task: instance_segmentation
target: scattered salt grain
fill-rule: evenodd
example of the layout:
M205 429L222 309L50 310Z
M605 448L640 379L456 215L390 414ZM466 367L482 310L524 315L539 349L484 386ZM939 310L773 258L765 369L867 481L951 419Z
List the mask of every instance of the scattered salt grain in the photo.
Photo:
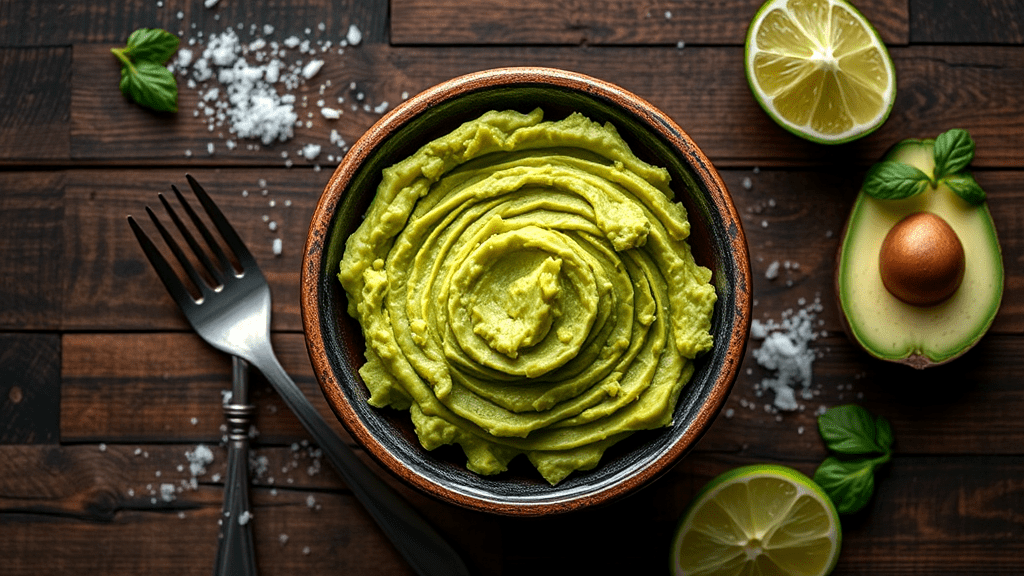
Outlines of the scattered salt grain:
M186 451L185 455L190 465L190 471L193 476L199 476L206 473L206 466L212 463L214 459L213 453L205 444L198 444L193 451Z
M251 513L248 511L244 511L238 516L237 521L240 526L248 524L252 517Z
M282 533L278 535L278 540L281 546L283 546L288 543L289 537L286 533Z
M744 189L749 190L753 187L753 183L750 177L744 177L742 181L742 185Z
M781 266L779 261L773 261L766 270L765 274L765 278L769 280L773 280L778 278L780 266Z
M204 3L205 8L210 9L208 8L213 8L218 2L220 0L205 0Z
M105 452L107 448L106 444L104 443L100 443L98 447L99 451L101 452Z
M355 24L351 24L346 35L346 40L348 44L354 46L360 44L362 40L362 34L359 28Z
M312 60L303 67L301 72L303 77L308 80L313 78L320 70L323 66L325 62L322 60Z
M685 43L683 40L679 40L676 45L677 49L681 50L685 48Z
M341 111L337 109L326 107L322 107L320 110L322 116L327 119L334 120L340 118Z
M164 483L160 485L160 496L162 501L166 502L170 502L176 499L175 490L175 486L170 483Z
M310 143L304 146L301 152L301 155L308 160L312 161L318 157L321 152L321 146L319 145Z

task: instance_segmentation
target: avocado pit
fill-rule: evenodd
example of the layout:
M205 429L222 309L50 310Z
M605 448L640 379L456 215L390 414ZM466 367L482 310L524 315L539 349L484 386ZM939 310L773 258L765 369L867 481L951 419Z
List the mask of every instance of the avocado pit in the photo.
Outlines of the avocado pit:
M902 219L890 230L883 241L879 256L879 267L883 285L895 297L908 304L916 306L933 306L943 302L955 293L963 280L965 269L965 255L962 243L952 227L941 217L931 212L917 212Z

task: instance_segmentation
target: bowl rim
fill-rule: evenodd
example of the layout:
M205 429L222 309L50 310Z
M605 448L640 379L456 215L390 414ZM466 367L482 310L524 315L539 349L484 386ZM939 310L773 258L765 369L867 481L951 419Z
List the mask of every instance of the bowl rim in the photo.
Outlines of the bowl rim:
M462 75L432 86L393 108L369 128L351 147L329 180L314 211L304 249L300 280L300 305L306 345L315 374L326 399L346 430L384 469L408 485L440 500L474 510L510 516L535 516L567 512L616 500L647 484L674 466L703 436L723 406L736 379L746 347L751 319L751 278L748 249L740 218L722 179L705 155L672 119L644 99L612 83L580 73L556 68L530 66L494 68ZM715 213L721 217L733 252L735 276L732 280L735 309L728 342L715 344L728 348L707 397L685 431L645 467L631 471L598 489L556 500L522 502L497 500L471 490L460 492L439 484L407 466L375 438L345 398L337 398L341 389L323 344L320 279L337 205L364 162L389 138L427 109L470 92L522 85L547 86L578 91L611 101L643 122L644 126L685 156L685 163L707 192Z

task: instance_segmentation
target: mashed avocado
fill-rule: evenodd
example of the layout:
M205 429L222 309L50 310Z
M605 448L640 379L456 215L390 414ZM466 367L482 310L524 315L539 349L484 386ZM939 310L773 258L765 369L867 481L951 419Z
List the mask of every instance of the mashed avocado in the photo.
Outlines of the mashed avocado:
M513 457L524 453L549 483L556 484L573 471L593 468L609 446L636 431L670 425L679 393L693 373L693 359L711 347L710 322L716 297L708 269L695 264L686 240L691 230L682 204L673 203L668 171L636 158L611 124L600 125L577 113L559 121L545 121L540 109L531 112L493 111L420 148L415 154L387 169L362 225L348 238L338 277L349 297L349 313L360 321L367 344L365 365L359 370L374 406L409 410L421 443L427 450L457 442L467 454L467 468L482 475L503 472Z

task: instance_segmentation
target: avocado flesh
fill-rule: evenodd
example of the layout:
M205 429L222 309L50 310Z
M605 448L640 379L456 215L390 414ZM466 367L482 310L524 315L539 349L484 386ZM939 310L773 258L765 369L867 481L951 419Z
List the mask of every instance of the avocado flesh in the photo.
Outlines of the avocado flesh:
M946 186L941 184L936 188L929 187L924 193L902 200L877 200L860 191L851 212L842 243L837 273L837 290L848 333L868 353L878 358L923 368L948 362L970 349L987 331L997 313L1003 292L1003 265L997 236L987 205L973 206L964 201ZM879 254L882 242L890 229L905 216L922 211L931 212L943 218L955 231L964 248L966 259L964 279L958 290L947 300L935 306L921 307L904 303L891 294L883 285L879 271ZM912 165L932 176L934 167L933 140L907 140L895 145L885 158Z

